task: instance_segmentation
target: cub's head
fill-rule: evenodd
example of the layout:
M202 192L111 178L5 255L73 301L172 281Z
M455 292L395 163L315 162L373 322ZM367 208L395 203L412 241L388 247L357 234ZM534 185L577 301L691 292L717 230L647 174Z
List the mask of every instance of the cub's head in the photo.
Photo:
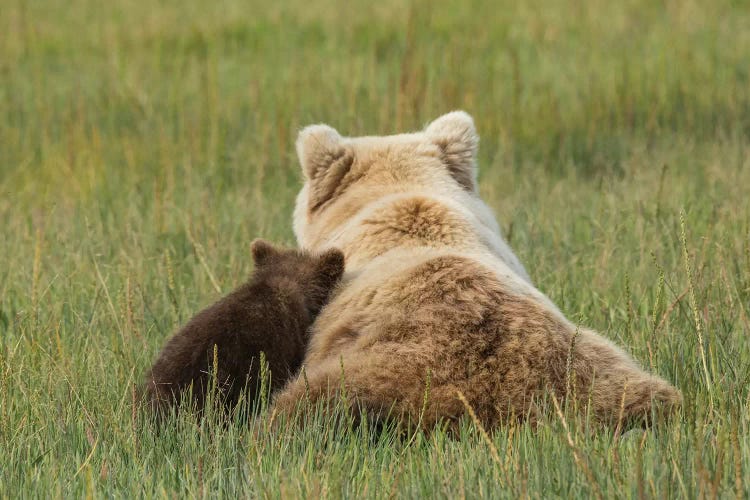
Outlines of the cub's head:
M417 189L435 193L450 194L458 191L476 194L476 158L479 139L471 116L462 111L455 111L439 117L420 132L387 136L343 137L332 127L322 124L308 126L300 132L296 146L305 181L296 203L294 218L294 229L300 246L308 248L324 248L332 232L365 205L390 194Z
M304 295L305 304L312 315L316 315L328 300L331 293L342 277L345 266L343 253L337 249L330 249L318 254L298 250L279 248L262 239L257 239L252 242L251 247L255 268L255 280L272 280L290 288L289 294L301 290Z

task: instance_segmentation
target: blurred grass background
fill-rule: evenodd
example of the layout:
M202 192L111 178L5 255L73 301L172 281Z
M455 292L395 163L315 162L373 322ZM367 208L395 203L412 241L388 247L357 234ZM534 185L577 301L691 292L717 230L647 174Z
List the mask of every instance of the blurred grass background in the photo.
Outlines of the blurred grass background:
M367 496L569 497L578 495L679 497L748 495L750 470L750 202L750 6L744 1L600 1L300 2L180 1L6 0L0 9L0 491L0 496L131 496ZM624 444L571 422L572 441L591 473L577 463L560 422L500 429L492 438L500 461L469 423L460 441L438 433L401 442L388 434L369 440L361 431L330 434L326 424L296 436L252 436L241 426L181 425L159 435L131 409L131 391L169 333L251 271L247 245L257 235L293 245L290 210L301 182L293 146L299 127L325 121L348 135L392 133L415 129L457 107L472 113L481 135L480 188L535 282L570 316L602 331L685 392L685 409L676 422Z

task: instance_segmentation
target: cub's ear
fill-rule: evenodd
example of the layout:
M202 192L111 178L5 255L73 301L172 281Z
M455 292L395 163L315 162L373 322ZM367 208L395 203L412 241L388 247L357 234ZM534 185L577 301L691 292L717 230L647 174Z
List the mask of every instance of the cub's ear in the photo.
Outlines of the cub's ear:
M299 134L296 144L297 154L304 174L310 185L308 204L308 208L310 212L314 211L330 199L353 164L354 156L350 148L345 146L339 133L328 125L320 124L306 127Z
M251 244L251 250L255 266L258 267L263 265L271 258L278 255L279 251L269 242L263 239L257 238Z
M333 286L343 275L345 268L345 258L343 252L338 249L329 249L319 256L320 260L317 270L317 276L330 286Z
M424 131L428 138L440 148L442 160L455 180L463 187L472 192L476 192L477 188L476 181L476 157L478 150L479 140L472 117L464 111L454 111L438 118L428 125Z

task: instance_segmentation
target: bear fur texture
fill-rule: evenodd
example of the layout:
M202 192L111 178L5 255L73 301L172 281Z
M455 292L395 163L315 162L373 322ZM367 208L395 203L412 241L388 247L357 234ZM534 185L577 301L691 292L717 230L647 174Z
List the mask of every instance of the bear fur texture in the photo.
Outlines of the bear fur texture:
M482 423L490 428L510 418L533 418L547 390L561 401L575 399L601 423L642 416L680 404L681 394L667 382L642 370L627 354L593 330L575 327L546 296L534 287L526 271L502 237L494 216L478 195L476 158L479 140L471 116L458 110L437 119L420 132L380 137L344 137L327 125L312 125L301 131L296 146L305 180L295 208L294 227L300 246L318 252L334 246L343 249L348 266L341 286L314 323L305 362L306 377L293 379L275 399L275 413L290 416L303 398L322 403L324 408L343 402L356 415L386 416L428 428L442 421L455 422L467 411L458 394L464 396Z
M244 389L251 405L259 390L260 356L263 351L269 369L271 391L281 387L300 369L308 339L308 329L344 272L344 256L339 250L331 249L318 254L276 248L264 240L255 240L251 247L256 269L249 281L195 316L166 343L148 374L143 391L152 408L160 413L181 402L192 385L192 398L198 410L202 410L215 373L219 399L228 410L235 405ZM216 346L216 362L214 366L214 346Z

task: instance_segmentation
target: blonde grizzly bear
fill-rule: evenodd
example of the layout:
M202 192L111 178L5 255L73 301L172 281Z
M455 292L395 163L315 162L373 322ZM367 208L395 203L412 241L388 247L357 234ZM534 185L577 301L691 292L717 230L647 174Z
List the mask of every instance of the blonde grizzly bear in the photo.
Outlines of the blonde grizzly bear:
M478 197L476 178L478 139L471 116L459 111L443 115L420 132L382 137L344 137L327 125L310 125L300 133L296 147L306 181L295 207L294 229L301 247L318 252L336 246L344 251L348 269L338 290L313 325L303 374L289 383L276 398L274 412L287 416L303 401L346 404L356 415L385 416L429 428L442 421L455 422L467 411L458 394L462 394L483 424L490 428L509 418L532 418L547 389L560 401L574 399L601 423L647 417L654 411L679 405L681 394L667 382L642 370L627 354L591 329L576 329L547 297L533 286L524 268L503 239L491 211Z

